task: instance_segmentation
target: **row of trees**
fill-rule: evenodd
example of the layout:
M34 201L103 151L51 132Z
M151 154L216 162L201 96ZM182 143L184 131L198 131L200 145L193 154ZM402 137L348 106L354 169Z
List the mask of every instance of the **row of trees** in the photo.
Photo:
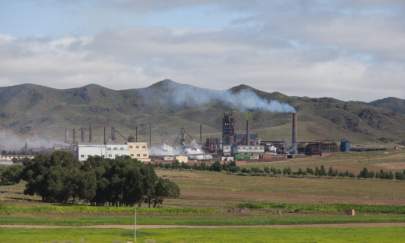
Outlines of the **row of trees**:
M372 178L405 180L405 170L396 172L381 170L377 172L373 172L365 168L356 175L348 170L344 171L339 171L330 166L327 170L323 165L319 167L302 169L302 167L294 171L288 167L282 169L273 167L267 167L261 168L255 167L249 168L237 166L235 162L223 163L217 161L209 165L203 163L199 164L189 165L188 164L175 162L156 165L159 167L167 169L190 169L197 170L218 171L216 172L224 171L235 174L242 175L249 175L258 176L262 175L279 176L297 176L336 177L365 178Z
M21 174L21 178L26 181L26 188L24 193L31 195L37 195L41 196L42 200L48 202L73 203L90 203L100 205L108 204L111 205L133 205L137 204L140 206L145 202L150 206L157 207L163 203L164 198L173 197L178 197L180 193L179 187L172 181L158 177L155 172L153 167L144 164L128 157L121 157L114 160L97 157L91 158L87 161L83 163L79 162L72 154L67 152L58 151L48 155L38 155L32 160L24 162L24 167Z

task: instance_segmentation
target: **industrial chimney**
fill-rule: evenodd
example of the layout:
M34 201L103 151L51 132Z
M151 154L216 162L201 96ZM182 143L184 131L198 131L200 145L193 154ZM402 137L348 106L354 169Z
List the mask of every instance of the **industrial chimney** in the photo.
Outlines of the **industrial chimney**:
M89 124L89 135L88 133L89 137L88 139L90 144L92 141L92 126L93 125Z
M103 132L103 142L105 146L107 144L106 131L106 127L102 128L104 129Z
M138 126L136 126L135 129L135 142L138 142Z
M82 126L80 129L80 137L81 143L84 143L84 134L85 136L84 132L84 128Z
M297 115L296 113L292 113L292 138L291 142L292 146L292 154L296 154L298 153L297 148Z
M76 130L74 127L72 130L72 144L76 144Z
M111 129L111 140L114 141L116 140L116 132L115 127L112 126Z
M65 128L65 140L64 141L67 145L69 143L68 139L69 133L68 135L68 130L69 129Z

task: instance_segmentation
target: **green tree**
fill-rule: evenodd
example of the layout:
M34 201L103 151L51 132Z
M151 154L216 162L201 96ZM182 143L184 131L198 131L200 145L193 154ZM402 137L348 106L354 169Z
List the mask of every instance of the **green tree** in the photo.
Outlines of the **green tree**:
M209 168L210 171L215 171L220 172L222 170L222 166L220 162L219 161L215 161Z
M167 179L165 179L159 178L155 186L155 191L153 199L153 203L154 203L153 207L160 205L164 204L163 203L164 198L178 198L180 194L180 190L178 186L173 182Z
M0 185L11 185L19 183L20 179L21 179L23 167L20 165L12 165L14 166L9 166L2 171L0 173Z

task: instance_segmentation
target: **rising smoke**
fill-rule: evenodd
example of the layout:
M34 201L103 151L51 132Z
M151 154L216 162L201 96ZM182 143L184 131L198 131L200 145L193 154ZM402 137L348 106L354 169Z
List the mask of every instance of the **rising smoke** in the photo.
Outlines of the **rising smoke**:
M26 143L28 147L32 149L48 149L53 147L54 145L59 144L63 144L62 142L48 139L37 136L32 136L24 138L10 131L6 130L0 130L0 150L11 150L16 151L20 150L24 148L24 147Z
M221 102L231 107L240 111L255 110L284 113L291 113L295 112L295 108L288 104L275 100L270 100L260 97L253 91L249 89L242 90L234 93L230 91L218 91L193 87L188 85L181 85L174 83L170 83L169 90L171 94L167 98L170 99L162 102L170 102L175 105L180 106L199 106L207 104L211 102Z

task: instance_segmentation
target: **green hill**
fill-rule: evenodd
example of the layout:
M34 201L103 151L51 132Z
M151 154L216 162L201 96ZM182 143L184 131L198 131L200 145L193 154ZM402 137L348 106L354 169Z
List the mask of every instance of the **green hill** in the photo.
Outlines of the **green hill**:
M152 127L152 142L172 142L182 126L190 134L198 139L199 123L203 124L204 136L219 134L221 130L221 119L225 111L234 110L238 129L244 130L245 120L249 118L252 130L260 133L261 139L290 140L290 114L284 113L272 112L247 108L240 110L233 104L227 102L224 97L241 94L232 102L244 102L244 92L251 92L267 101L274 100L294 106L298 113L298 140L308 140L329 139L338 140L344 137L358 143L390 143L402 141L405 136L405 114L405 100L390 98L369 103L361 102L347 102L331 98L292 97L277 92L271 93L264 92L245 85L240 85L225 91L215 91L178 83L168 80L163 80L148 87L140 89L114 90L93 84L73 89L56 89L30 84L26 84L0 88L0 125L4 131L11 131L22 137L34 136L63 141L65 128L87 128L90 123L93 128L93 137L101 143L104 126L115 126L124 137L135 133L135 127L138 127L140 139L147 140L149 123Z

